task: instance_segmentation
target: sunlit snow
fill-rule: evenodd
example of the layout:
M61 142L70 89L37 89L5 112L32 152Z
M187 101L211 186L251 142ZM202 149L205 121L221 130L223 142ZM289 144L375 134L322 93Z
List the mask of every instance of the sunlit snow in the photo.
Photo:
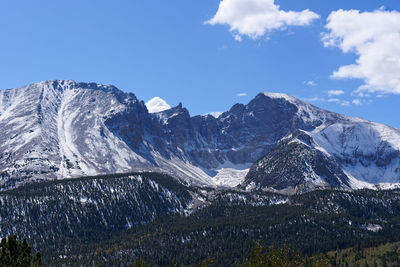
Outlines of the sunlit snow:
M146 106L150 114L151 113L155 113L170 109L171 108L167 103L166 101L159 97L155 97L153 98L147 102L146 101Z

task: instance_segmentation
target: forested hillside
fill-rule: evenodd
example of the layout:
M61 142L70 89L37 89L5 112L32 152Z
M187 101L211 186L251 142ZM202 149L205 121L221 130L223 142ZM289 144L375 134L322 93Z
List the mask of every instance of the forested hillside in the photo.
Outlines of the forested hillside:
M298 252L305 257L334 250L356 246L363 247L375 246L386 242L400 240L400 191L358 191L353 193L338 191L318 191L310 193L279 200L275 194L261 194L264 198L264 203L251 200L252 196L245 193L236 193L232 199L232 192L221 192L214 202L187 216L179 215L161 218L149 224L133 228L109 239L74 247L62 260L53 258L56 262L77 264L84 262L107 265L123 262L126 266L140 259L152 264L167 265L172 261L184 264L194 264L212 258L217 266L229 266L246 257L256 241L265 247L289 248Z

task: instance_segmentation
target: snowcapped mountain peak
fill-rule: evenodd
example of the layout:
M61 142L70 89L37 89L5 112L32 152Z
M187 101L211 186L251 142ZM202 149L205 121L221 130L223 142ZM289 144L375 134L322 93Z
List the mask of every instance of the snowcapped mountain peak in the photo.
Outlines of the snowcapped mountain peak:
M85 90L83 89L92 90L96 90L113 93L117 96L124 93L114 86L112 85L104 85L92 82L86 83L88 82L77 82L73 80L48 80L34 83L18 88L13 89L1 90L0 91L11 91L15 92L20 91L27 91L25 90L32 91L43 92L43 93L51 91L62 93L68 90ZM131 97L135 95L131 94L131 93L127 95Z
M283 99L288 101L292 101L297 99L296 98L290 95L281 93L277 93L263 92L262 94L270 98L279 99Z
M257 95L254 100L258 99L262 99L264 103L265 102L266 102L270 103L271 101L295 105L299 112L306 110L306 112L317 112L323 110L303 101L297 98L287 94L279 93L274 93L264 92Z
M218 117L222 115L223 112L210 112L203 115L206 116L211 116L217 119Z
M147 102L146 101L146 106L150 114L151 113L155 113L167 110L171 108L170 105L168 105L166 101L159 97L155 97L153 98Z
M125 93L113 86L94 83L83 83L70 80L54 80L37 83L14 89L0 90L0 177L0 190L40 179L65 178L99 174L126 172L141 170L166 172L188 182L212 186L237 184L244 181L248 168L264 157L263 164L252 168L252 175L247 175L249 181L258 181L262 185L286 187L279 178L284 174L293 178L288 180L294 186L301 184L307 186L313 183L320 185L343 185L349 176L354 180L372 183L400 181L400 132L394 128L360 119L347 117L318 108L286 94L270 93L260 93L247 104L237 104L216 118L209 116L190 116L189 111L180 104L171 108L162 98L156 97L146 103L140 101L131 93ZM303 168L301 175L307 183L297 183L290 174L292 162ZM265 177L269 179L270 184L262 182ZM276 162L279 158L285 161ZM287 171L281 174L280 169ZM228 177L233 177L234 183Z
M125 93L112 84L105 85L93 82L78 82L71 80L54 80L48 81L43 82L48 86L43 86L42 88L46 89L46 87L52 90L63 92L74 90L77 91L82 91L82 92L86 91L93 96L91 101L93 101L93 97L95 98L104 93L105 94L109 95L110 99L114 99L114 103L121 103L130 104L134 103L139 102L135 95L132 93Z

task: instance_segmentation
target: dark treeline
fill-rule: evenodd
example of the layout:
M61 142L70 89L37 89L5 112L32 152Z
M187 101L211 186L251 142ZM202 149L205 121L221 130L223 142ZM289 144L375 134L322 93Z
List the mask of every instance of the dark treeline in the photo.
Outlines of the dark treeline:
M0 266L9 267L31 267L29 266L36 267L41 266L41 256L38 251L33 257L31 246L27 243L25 239L22 241L18 240L14 234L10 236L2 239L0 243Z
M218 191L184 185L165 175L155 174L141 174L141 179L117 176L94 177L32 185L12 191L0 193L2 199L0 211L2 231L27 237L30 244L41 251L43 264L56 266L67 265L131 266L139 260L155 265L169 265L172 261L185 265L193 265L212 259L215 266L231 266L246 259L256 240L263 247L289 248L306 258L352 247L366 248L390 242L400 241L400 190L383 191L363 190L352 192L333 190L315 191L300 195L286 196L264 192L246 192L231 189ZM190 210L192 197L197 195L203 197L206 203ZM377 232L370 228L377 227Z
M304 258L356 246L363 248L400 240L400 204L397 191L374 192L366 190L357 192L319 191L293 197L285 204L266 206L251 205L228 201L223 197L216 199L214 203L188 216L169 216L148 224L135 227L111 238L98 242L83 244L71 248L65 259L53 258L57 263L77 264L88 262L102 266L117 265L122 262L131 264L141 259L148 264L168 266L172 259L180 264L191 265L213 258L214 266L230 266L243 260L254 245L255 239L264 247L286 247L299 252ZM368 224L378 224L383 228L377 232L366 229Z

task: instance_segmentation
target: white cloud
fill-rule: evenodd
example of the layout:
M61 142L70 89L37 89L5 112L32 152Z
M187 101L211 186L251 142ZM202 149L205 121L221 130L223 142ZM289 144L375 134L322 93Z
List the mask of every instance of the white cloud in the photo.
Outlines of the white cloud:
M354 99L352 102L352 104L357 105L362 105L362 102L358 99Z
M159 112L170 109L171 107L167 104L168 103L159 97L154 97L146 103L146 106L149 112L150 113L154 113Z
M238 92L237 97L243 97L247 96L247 93L239 93Z
M327 92L328 96L336 96L343 95L345 92L342 90L331 90Z
M316 82L314 81L306 81L305 84L311 86L317 86Z
M210 112L204 115L210 115L216 118L217 118L224 112Z
M269 32L275 30L284 29L288 26L303 26L308 25L315 19L319 18L319 15L307 9L300 12L292 11L281 11L279 5L275 5L273 0L222 0L219 5L217 12L212 19L205 22L210 25L223 24L230 25L230 31L234 33L234 38L238 41L242 41L242 36L247 36L253 39L259 38Z
M331 13L328 18L326 28L329 32L322 34L322 40L326 47L338 47L345 53L355 53L358 57L354 64L342 66L332 74L332 78L349 78L362 79L365 83L358 88L357 92L371 92L400 94L400 13L396 11L386 11L382 9L371 12L361 12L357 10L339 10Z

